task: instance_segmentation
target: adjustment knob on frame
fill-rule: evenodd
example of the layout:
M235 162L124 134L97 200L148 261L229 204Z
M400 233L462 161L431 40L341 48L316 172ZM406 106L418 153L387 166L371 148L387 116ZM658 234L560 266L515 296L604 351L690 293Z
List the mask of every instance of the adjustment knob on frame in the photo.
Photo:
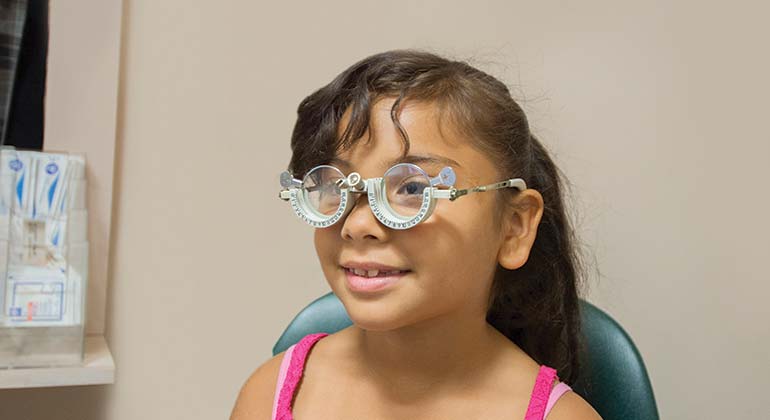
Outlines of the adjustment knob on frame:
M365 186L365 181L361 177L359 173L353 171L347 178L347 183L349 187L355 190L363 190Z
M285 171L280 174L280 183L283 188L289 188L293 186L299 186L303 183L299 180L295 179L290 172Z
M454 186L456 179L456 175L454 171L451 167L445 167L440 171L439 176L441 185L448 186Z

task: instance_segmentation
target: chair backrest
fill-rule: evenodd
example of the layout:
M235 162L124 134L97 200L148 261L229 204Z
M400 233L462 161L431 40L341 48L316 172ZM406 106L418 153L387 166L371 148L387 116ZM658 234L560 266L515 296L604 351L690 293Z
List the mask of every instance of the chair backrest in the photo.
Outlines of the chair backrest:
M640 354L629 336L617 322L604 312L588 302L581 300L580 305L585 348L579 355L581 366L580 380L570 386L593 406L604 420L658 420L659 416L650 381ZM280 353L306 335L318 332L333 333L352 325L343 305L333 293L328 293L309 304L294 318L273 347L273 355Z

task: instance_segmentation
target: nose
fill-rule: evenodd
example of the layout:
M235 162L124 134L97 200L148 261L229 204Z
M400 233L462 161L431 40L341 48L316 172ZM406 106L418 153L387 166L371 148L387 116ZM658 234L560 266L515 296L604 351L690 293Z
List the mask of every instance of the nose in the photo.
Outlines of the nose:
M368 204L368 199L366 194L356 194L354 200L353 207L343 221L341 232L342 239L350 241L361 241L372 240L381 241L386 240L389 234L388 228L381 224L376 218Z

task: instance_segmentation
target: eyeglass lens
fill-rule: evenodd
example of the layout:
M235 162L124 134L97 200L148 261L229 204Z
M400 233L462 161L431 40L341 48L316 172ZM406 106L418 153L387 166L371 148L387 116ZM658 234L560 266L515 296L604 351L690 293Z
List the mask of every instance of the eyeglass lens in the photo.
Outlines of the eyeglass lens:
M425 189L431 187L430 179L424 171L418 167L412 164L400 164L390 168L383 178L383 182L387 200L392 210L401 216L410 218L417 215L423 202L423 194Z
M324 216L330 216L336 212L340 204L341 192L339 187L337 181L346 177L337 169L329 166L322 166L313 169L307 174L303 180L303 193L305 194L306 202L311 206L313 210Z

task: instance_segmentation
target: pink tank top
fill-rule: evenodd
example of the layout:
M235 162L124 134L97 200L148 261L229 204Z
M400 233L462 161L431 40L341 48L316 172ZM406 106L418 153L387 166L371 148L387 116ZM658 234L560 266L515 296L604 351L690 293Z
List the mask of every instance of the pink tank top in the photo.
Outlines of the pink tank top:
M323 333L317 333L305 336L298 342L288 348L284 354L280 368L276 388L272 414L272 420L293 420L291 409L293 399L304 370L305 361L310 350L317 341L329 334ZM543 420L556 402L564 393L572 389L562 381L552 388L554 381L558 379L555 369L542 365L535 382L524 420Z

